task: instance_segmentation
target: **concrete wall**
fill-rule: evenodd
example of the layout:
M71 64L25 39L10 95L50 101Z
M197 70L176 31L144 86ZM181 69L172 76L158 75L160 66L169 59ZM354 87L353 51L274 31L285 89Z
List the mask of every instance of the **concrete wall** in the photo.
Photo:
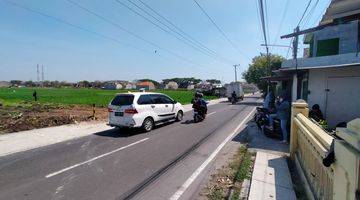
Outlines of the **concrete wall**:
M337 105L341 112L342 110L350 113L345 113L350 116L360 115L360 113L351 113L352 112L358 112L357 109L351 109L350 111L346 109L346 105L347 106L360 101L360 91L359 87L360 81L357 87L356 84L347 85L340 82L333 82L337 80L336 78L349 78L360 77L360 66L355 66L351 67L343 67L316 69L309 69L308 84L309 95L308 96L308 103L310 108L315 104L319 104L321 109L326 117L331 116L334 118L335 113L328 113L335 109L329 109L328 105ZM332 96L327 98L327 93L332 94L333 90L329 92L325 90L329 87L329 81L332 81L330 85L336 84L337 88L344 88L342 92L346 92L348 88L354 88L350 91L351 93L351 98L343 98L340 96L336 97ZM344 120L344 116L337 112L338 119L334 119L331 121L340 121ZM334 97L338 99L337 102L326 102L330 99L333 101ZM336 125L335 122L331 122L330 127ZM353 89L357 88L359 89Z
M358 23L357 21L353 21L353 22L347 24L343 24L335 26L330 26L318 31L314 32L314 43L313 54L311 55L316 55L317 47L317 41L320 40L324 40L328 39L339 38L339 54L344 54L349 53L356 52L357 48Z

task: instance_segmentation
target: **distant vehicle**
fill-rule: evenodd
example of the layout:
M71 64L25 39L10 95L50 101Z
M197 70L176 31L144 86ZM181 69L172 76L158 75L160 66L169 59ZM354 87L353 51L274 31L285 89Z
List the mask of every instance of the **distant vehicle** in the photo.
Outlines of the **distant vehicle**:
M113 127L120 127L141 128L147 132L151 131L155 125L169 121L173 120L176 121L181 121L183 118L184 110L181 104L175 101L166 95L160 93L142 92L133 92L131 93L125 93L117 94L114 98L110 103L108 107L109 117L109 125Z
M242 87L241 83L237 82L233 82L229 84L225 84L226 92L226 96L228 99L230 103L232 100L232 93L235 91L237 99L238 100L243 100L244 96L243 88Z

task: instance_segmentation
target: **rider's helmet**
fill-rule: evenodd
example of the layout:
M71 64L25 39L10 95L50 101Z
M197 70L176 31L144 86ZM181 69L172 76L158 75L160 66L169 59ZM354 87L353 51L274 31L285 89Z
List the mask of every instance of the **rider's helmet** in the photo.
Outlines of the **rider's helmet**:
M203 95L199 92L196 92L195 95L196 98L201 98L202 96Z

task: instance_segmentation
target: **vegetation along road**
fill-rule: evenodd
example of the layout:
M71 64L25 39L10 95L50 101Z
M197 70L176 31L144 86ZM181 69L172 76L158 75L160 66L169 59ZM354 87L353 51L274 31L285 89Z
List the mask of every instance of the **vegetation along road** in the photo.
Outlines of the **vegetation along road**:
M127 90L112 90L92 89L78 88L80 89L68 88L0 88L0 99L5 105L9 105L19 103L25 101L33 101L32 93L36 90L39 98L39 103L50 103L72 105L91 105L94 103L98 106L107 106L116 93L121 93L129 91ZM193 97L195 91L189 90L156 90L153 92L160 92L166 94L175 100L183 104L189 103ZM204 97L209 100L217 97L211 96Z

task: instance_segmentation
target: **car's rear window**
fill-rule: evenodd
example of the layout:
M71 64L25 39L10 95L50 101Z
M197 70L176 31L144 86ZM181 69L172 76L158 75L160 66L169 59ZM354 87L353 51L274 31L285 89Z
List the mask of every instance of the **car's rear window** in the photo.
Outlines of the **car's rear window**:
M134 96L135 95L118 95L112 100L111 105L119 106L128 105L129 105L133 104Z

